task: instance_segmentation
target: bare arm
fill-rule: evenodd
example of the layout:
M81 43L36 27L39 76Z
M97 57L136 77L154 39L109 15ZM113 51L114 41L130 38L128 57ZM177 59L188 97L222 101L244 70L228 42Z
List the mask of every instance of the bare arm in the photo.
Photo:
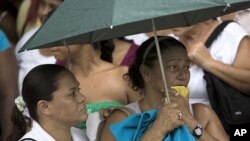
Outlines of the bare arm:
M121 121L127 117L125 114L120 111L116 111L114 112L110 115L109 116L106 121L104 125L102 130L99 135L96 136L99 136L100 140L101 141L115 141L115 139L111 132L109 128L111 124L112 125L114 123Z
M200 122L204 129L204 133L203 134L199 140L200 141L214 140L215 141L229 141L229 138L222 125L218 117L214 111L209 107L203 104L197 104L199 103L192 105L194 113L194 116L196 120Z
M180 110L183 115L183 119L182 120L188 127L191 133L192 133L196 126L197 126L198 122L202 125L203 129L203 133L201 137L200 136L199 141L228 141L229 139L218 117L214 111L210 107L203 104L198 104L198 103L193 105L193 111L194 115L192 115L189 109L189 105L187 100L185 100L182 96L178 95L179 96L172 96L170 97L172 102L174 101L179 104L178 105Z
M207 69L207 70L216 75L223 80L229 84L237 89L250 95L250 62L249 64L250 56L250 39L249 37L245 37L241 42L237 53L236 58L232 66L221 63L222 62L214 61L208 62Z
M243 92L250 94L250 62L249 64L250 56L250 38L248 37L244 37L241 42L234 62L232 65L228 65L221 62L213 59L209 53L206 47L201 42L197 43L190 43L189 47L187 47L189 58L195 63L207 71L212 73L221 79L237 89L242 91Z
M4 139L9 133L11 128L10 114L11 116L11 110L14 105L14 100L16 96L17 98L18 93L17 76L17 69L18 71L17 62L14 53L13 48L10 48L2 52L0 52L0 107L2 107L2 113L3 113L1 117L1 123L3 134Z

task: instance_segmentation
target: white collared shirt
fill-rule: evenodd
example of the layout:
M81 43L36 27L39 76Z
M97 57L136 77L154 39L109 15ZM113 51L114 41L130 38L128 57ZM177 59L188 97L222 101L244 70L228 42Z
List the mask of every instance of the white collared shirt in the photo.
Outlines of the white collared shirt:
M33 126L32 124L32 129L23 136L19 141L22 139L27 138L31 138L37 141L56 141L53 137L42 128L37 122L33 120L32 122ZM74 127L71 128L71 133L73 140L74 141L88 141L88 139L85 133L81 130ZM60 130L59 128L58 130Z

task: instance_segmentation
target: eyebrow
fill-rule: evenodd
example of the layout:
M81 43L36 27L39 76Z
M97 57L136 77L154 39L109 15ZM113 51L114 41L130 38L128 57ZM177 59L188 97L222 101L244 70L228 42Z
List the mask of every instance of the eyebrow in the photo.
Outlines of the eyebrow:
M174 58L170 59L168 59L164 60L167 62L171 61L182 60L189 61L190 63L191 60L187 58Z
M75 86L67 90L69 91L73 91L77 89L77 87Z

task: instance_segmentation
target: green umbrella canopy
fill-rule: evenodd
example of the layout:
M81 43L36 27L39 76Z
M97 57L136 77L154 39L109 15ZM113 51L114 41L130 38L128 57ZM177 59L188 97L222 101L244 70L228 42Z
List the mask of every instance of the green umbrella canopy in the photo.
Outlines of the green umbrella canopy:
M248 8L250 7L250 0L65 0L44 24L28 41L20 50L21 51L62 45L65 43L69 44L86 43L90 43L102 40L145 32L152 32L152 25L151 20L154 19L156 30L185 26L189 26L197 23L203 21L232 12Z

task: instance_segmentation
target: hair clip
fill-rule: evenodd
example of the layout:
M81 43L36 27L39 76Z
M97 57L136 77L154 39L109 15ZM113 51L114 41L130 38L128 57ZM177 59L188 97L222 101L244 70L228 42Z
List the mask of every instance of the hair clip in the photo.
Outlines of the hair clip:
M19 111L22 113L26 107L26 104L23 99L22 96L18 96L15 100L15 103Z

